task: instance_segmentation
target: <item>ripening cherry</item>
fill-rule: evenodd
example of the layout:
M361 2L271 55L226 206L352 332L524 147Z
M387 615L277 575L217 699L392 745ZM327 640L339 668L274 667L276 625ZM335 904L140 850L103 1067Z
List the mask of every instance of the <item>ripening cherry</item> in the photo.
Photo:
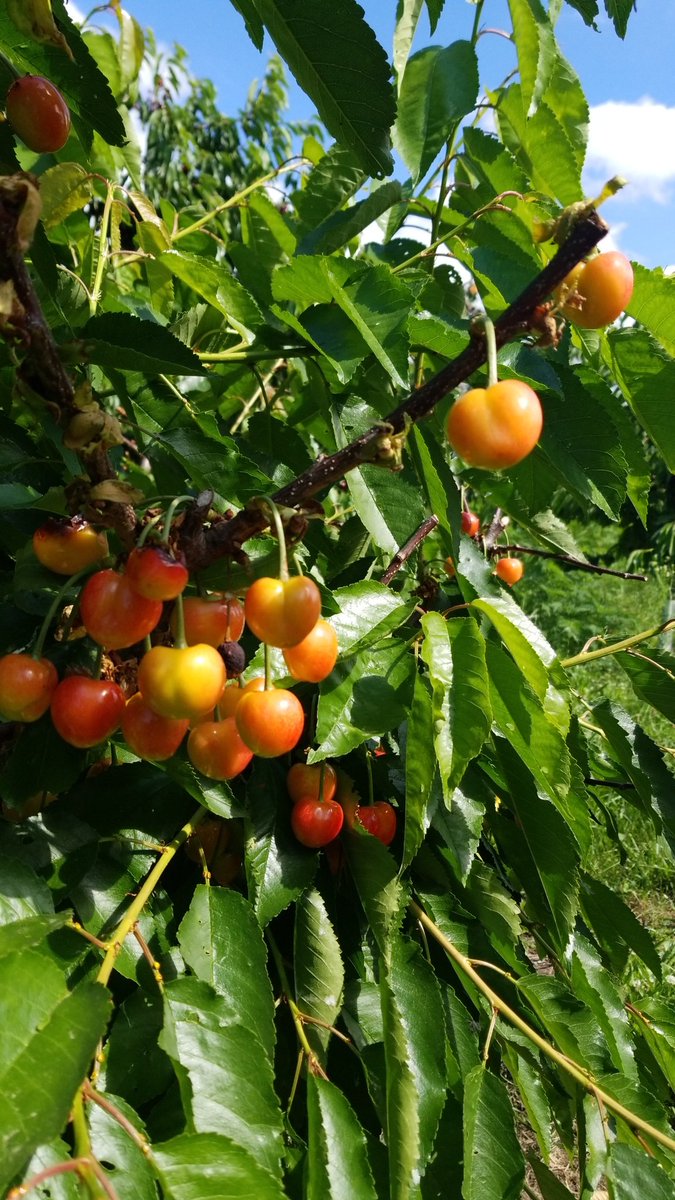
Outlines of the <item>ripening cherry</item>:
M226 683L226 671L222 659L215 648L206 644L182 647L155 646L144 655L140 663L138 673L138 688L146 703L159 715L175 719L191 719L210 712L218 703Z
M291 825L295 836L300 843L310 848L316 849L326 846L338 836L343 825L344 815L341 805L335 800L318 800L311 796L303 796L295 804L291 813Z
M45 658L36 658L29 654L16 653L6 655L0 658L0 717L7 721L30 722L36 721L46 712L49 707L53 693L58 683L58 673L53 663Z
M144 598L134 591L126 577L110 568L95 573L87 580L80 597L80 613L87 632L94 641L109 650L121 649L131 646L145 638L156 626L162 614L162 601Z
M447 425L447 436L456 453L470 466L496 470L516 465L532 451L538 442L543 424L541 404L536 393L523 381L513 379L498 382L487 388L471 389L456 400L449 413Z
M208 865L212 861L216 854L225 850L229 845L231 838L231 829L229 823L219 818L208 817L201 821L185 842L185 853L191 861L199 864L202 860L202 853Z
M335 797L337 786L337 777L335 769L328 763L309 765L305 763L294 763L289 770L286 779L288 792L292 800L296 802L305 795L316 799L331 800ZM320 791L323 774L323 780L322 793Z
M63 96L50 80L36 75L27 75L14 81L7 94L6 107L7 117L14 130L28 148L37 153L56 152L64 146L69 136L71 121L69 108Z
M134 591L147 599L165 601L172 600L182 593L189 579L189 573L184 563L171 554L162 546L144 546L135 548L130 554L126 564L126 576Z
M108 541L105 533L97 530L81 516L77 515L70 518L60 517L51 517L34 532L32 540L33 551L39 562L48 569L62 575L69 576L104 559L109 553Z
M225 642L237 642L241 638L245 623L244 608L241 602L233 595L226 593L211 596L207 598L189 596L183 600L185 638L188 645L207 644L216 647ZM176 635L178 628L178 618L175 609L170 621L172 632Z
M70 675L61 681L53 693L50 706L53 724L63 740L80 749L92 747L107 739L119 727L125 707L125 699L121 688L114 682L82 675Z
M295 576L286 580L269 577L258 578L250 587L245 598L245 616L249 627L260 640L272 646L283 648L295 646L307 636L317 623L321 610L321 596L318 588L312 579L306 576Z
M513 557L503 557L498 559L495 565L495 573L501 580L511 586L518 582L522 577L524 573L524 565L521 559Z
M236 707L234 717L240 736L253 753L261 757L277 757L293 749L301 737L304 726L304 713L301 703L293 693L285 689L269 688L260 692L252 691L243 695Z
M208 778L218 780L229 780L240 774L249 764L253 757L253 753L242 739L237 729L234 717L227 717L223 720L201 722L192 729L188 739L187 752L190 760L197 770Z
M163 717L153 711L145 701L139 691L128 700L121 719L121 729L125 740L133 752L141 759L157 762L169 759L176 753L189 727L189 721L185 719L174 719Z
M467 510L462 512L461 517L461 528L463 533L471 538L475 538L478 534L480 530L480 518L472 512Z
M619 251L610 251L596 255L577 265L564 281L557 294L559 302L562 297L566 298L561 308L562 314L572 323L584 329L600 329L612 324L625 309L633 294L634 278L631 262Z
M244 686L237 682L227 684L218 702L218 707L221 718L233 716L242 696L250 692L261 692L265 690L265 683L263 675L250 680Z
M332 671L338 656L338 640L333 626L323 618L319 618L314 627L304 639L296 645L283 650L283 655L287 666L293 678L299 681L318 683L326 678Z

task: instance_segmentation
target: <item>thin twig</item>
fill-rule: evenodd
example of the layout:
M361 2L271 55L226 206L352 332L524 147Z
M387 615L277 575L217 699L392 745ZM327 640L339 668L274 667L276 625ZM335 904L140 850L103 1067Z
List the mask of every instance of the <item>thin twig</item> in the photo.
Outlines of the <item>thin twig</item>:
M146 1157L152 1157L150 1144L144 1136L112 1102L93 1087L88 1079L84 1081L83 1088L84 1098L94 1103L114 1119L135 1143Z
M591 778L586 778L584 781L586 786L603 787L609 787L615 790L635 790L635 785L630 782L615 780L611 780Z
M440 372L421 387L413 391L386 417L336 453L321 457L297 478L274 494L273 499L281 507L300 509L310 498L341 480L347 472L368 462L377 461L382 438L406 432L410 425L430 415L438 403L486 362L487 354L485 336L475 329L466 348ZM590 252L607 233L607 226L597 213L592 212L580 219L554 257L495 322L495 334L498 348L528 331L536 309L551 295L573 267ZM204 540L195 548L185 541L182 546L190 567L195 570L208 565L223 556L237 552L244 542L267 527L268 515L259 505L241 510L232 520L215 524L206 532Z
M30 1192L38 1187L47 1180L53 1177L74 1171L79 1173L84 1168L91 1167L91 1159L87 1157L79 1157L46 1168L31 1177L24 1183L12 1189L7 1195L7 1200L20 1200Z
M648 577L644 575L616 570L583 561L568 555L561 554L532 547L511 544L509 545L495 545L487 550L492 557L504 554L525 554L561 562L570 568L598 574L614 576L623 580L630 580L648 582Z
M389 584L404 564L424 540L439 524L439 518L432 513L420 526L398 551L381 577L381 583L385 585Z

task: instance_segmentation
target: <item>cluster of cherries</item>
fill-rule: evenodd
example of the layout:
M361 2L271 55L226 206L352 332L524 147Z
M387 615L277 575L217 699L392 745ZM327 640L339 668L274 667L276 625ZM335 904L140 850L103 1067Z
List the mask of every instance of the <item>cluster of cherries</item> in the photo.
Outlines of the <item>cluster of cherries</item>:
M164 545L139 545L129 554L124 572L107 567L91 572L108 554L107 538L82 518L50 519L32 537L35 555L44 566L72 580L89 573L78 600L81 622L90 638L109 653L138 645L156 629L167 601L175 601L169 622L174 644L149 646L141 657L137 674L138 691L128 700L117 682L79 672L59 679L55 665L42 654L42 643L54 613L49 613L33 653L12 653L0 658L0 717L17 722L37 721L49 708L55 729L64 741L80 749L95 747L120 729L130 749L140 758L157 762L174 756L187 733L187 755L197 770L212 780L230 780L242 773L254 757L276 757L294 750L303 732L306 714L295 692L269 684L265 675L241 685L238 677L245 660L238 645L246 624L265 645L281 648L290 677L297 681L317 683L329 676L337 660L338 642L333 626L321 616L321 597L317 585L307 576L288 577L284 561L280 578L260 577L248 589L244 603L232 593L182 597L189 578L187 566ZM342 823L342 808L333 802L336 775L331 767L313 768L298 764L292 769L293 827L302 844L319 847L336 837ZM309 791L298 793L297 779L305 780ZM228 682L228 660L235 679Z

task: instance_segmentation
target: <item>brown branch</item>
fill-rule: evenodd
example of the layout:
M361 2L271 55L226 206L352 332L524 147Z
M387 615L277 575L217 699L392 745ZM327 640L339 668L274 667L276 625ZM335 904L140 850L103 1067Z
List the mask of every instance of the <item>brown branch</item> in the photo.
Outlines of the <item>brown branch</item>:
M439 524L439 518L432 513L419 527L398 551L381 577L381 582L388 586L400 569L421 543Z
M416 422L429 415L440 401L487 361L485 336L475 329L466 348L442 370L425 384L408 395L401 404L386 417L344 448L329 456L322 456L305 472L273 495L277 506L301 509L309 498L329 488L354 468L376 460L383 437L404 433L411 422ZM592 211L576 223L571 232L554 257L495 322L495 335L498 348L528 330L538 307L546 301L574 266L590 252L607 233L607 226L596 212ZM268 526L267 515L260 507L244 508L228 522L221 522L205 531L204 542L194 549L185 541L182 548L193 570L206 566L221 557L237 552L245 541Z
M61 1175L71 1172L81 1173L83 1169L91 1167L91 1159L87 1157L78 1157L46 1168L31 1177L24 1183L12 1189L7 1195L7 1200L20 1200L49 1179Z
M620 571L582 561L571 556L556 553L532 547L516 545L496 545L488 549L488 553L492 556L499 556L509 553L530 555L561 562L572 569L577 569L592 573L613 576L625 580L648 582L648 578L644 575Z
M624 790L635 790L635 784L624 781L589 778L585 778L584 782L587 786L602 787L609 787L617 791Z
M40 202L36 179L25 172L0 178L0 335L14 347L21 361L17 373L18 382L40 398L48 407L64 429L80 414L73 382L65 368L51 330L44 316L25 258L40 211ZM114 529L126 545L134 540L136 525L135 511L129 504L108 501L92 504L89 514L93 519ZM116 474L106 449L99 443L78 448L78 455L92 485L115 479ZM86 508L86 495L80 496L81 489L74 489L73 497L79 508Z

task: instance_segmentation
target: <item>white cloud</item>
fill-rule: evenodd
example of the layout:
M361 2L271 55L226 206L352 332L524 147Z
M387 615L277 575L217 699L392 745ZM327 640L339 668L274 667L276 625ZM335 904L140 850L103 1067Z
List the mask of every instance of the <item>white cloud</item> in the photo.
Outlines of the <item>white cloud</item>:
M605 181L615 174L624 176L631 185L622 195L625 200L649 199L662 204L668 203L675 180L675 108L654 101L647 96L636 102L609 101L591 108L589 138L586 168L586 191L591 194Z

